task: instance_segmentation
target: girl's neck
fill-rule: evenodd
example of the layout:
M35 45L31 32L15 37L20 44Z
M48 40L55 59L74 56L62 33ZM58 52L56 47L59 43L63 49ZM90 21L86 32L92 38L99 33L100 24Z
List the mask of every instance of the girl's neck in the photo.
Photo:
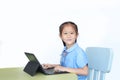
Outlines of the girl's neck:
M76 43L74 43L70 45L66 45L67 50L68 49L74 45Z

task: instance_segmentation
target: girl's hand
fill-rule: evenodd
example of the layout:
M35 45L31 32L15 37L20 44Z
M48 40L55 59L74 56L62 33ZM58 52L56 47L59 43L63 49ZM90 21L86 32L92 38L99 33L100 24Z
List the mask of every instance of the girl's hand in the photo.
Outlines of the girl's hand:
M44 69L53 68L53 65L51 64L42 64L42 66Z

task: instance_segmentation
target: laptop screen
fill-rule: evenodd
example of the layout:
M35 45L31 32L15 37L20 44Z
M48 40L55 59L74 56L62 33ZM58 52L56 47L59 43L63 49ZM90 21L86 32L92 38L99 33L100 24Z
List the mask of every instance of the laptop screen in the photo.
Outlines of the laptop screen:
M37 61L38 62L37 58L34 56L34 54L26 52L25 51L25 55L28 57L29 61Z

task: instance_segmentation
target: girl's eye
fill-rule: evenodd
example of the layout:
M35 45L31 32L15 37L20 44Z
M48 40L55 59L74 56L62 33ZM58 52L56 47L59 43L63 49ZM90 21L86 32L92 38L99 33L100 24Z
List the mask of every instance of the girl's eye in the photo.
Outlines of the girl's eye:
M68 33L63 33L66 34Z
M75 33L70 33L73 34Z

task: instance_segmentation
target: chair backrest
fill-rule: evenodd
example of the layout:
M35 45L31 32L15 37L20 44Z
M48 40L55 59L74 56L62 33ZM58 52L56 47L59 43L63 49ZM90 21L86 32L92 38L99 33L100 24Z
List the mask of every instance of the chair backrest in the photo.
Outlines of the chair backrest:
M88 62L89 72L87 80L105 80L105 74L110 72L112 63L113 56L113 52L111 48L96 47L89 47L87 48L86 49L87 56L88 58Z

